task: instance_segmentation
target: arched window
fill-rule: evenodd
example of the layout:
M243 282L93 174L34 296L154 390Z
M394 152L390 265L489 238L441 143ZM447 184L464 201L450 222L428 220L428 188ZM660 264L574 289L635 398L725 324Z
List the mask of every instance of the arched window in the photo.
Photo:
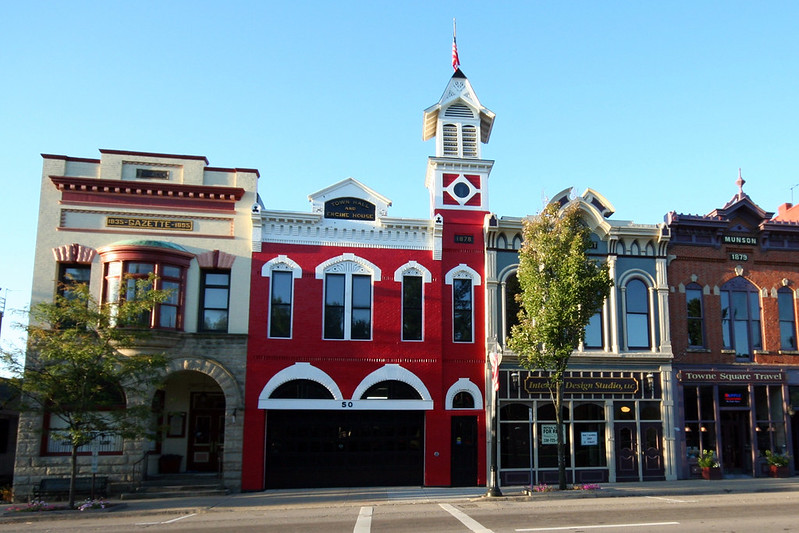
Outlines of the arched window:
M754 285L742 277L735 277L721 287L721 300L723 344L725 349L734 349L737 357L749 359L755 349L762 349L760 307L758 293Z
M279 255L263 265L261 276L270 278L270 292L268 326L269 338L291 338L292 334L294 291L294 279L302 278L302 268L295 262L284 255Z
M518 316L522 305L517 301L516 296L521 293L521 289L516 272L507 277L504 283L505 314L504 315L505 328L504 331L506 339L511 335L512 327L520 322Z
M695 283L692 283L687 286L685 291L686 297L686 305L687 329L689 346L694 347L705 347L704 336L704 323L703 319L704 315L703 304L703 292L701 286Z
M417 390L412 386L404 382L396 380L388 380L379 382L369 387L363 394L361 399L412 400L421 400L422 398Z
M366 340L371 339L372 327L372 282L380 280L380 269L371 263L350 253L346 253L317 266L316 277L324 280L324 296L323 339L341 339Z
M778 292L778 301L780 330L781 350L797 350L796 328L794 302L794 292L787 287L781 287Z
M465 391L461 391L456 394L453 399L452 407L455 409L475 409L475 403L474 398L471 393Z
M632 279L626 285L626 312L627 348L650 348L649 321L649 304L647 287L644 282L639 279Z
M461 264L447 273L445 277L445 283L452 286L453 326L453 342L473 342L474 338L474 286L481 284L481 277L475 270L465 264Z

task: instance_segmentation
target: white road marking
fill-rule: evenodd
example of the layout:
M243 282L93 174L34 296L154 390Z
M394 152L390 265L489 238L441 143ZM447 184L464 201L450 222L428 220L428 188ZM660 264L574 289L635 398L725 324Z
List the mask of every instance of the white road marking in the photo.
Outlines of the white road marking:
M478 533L493 533L491 529L486 528L476 521L451 505L447 504L439 504L439 506L457 519L473 532Z
M371 529L371 524L373 512L373 507L362 507L359 514L353 533L370 533Z
M653 499L661 500L670 502L681 503L696 503L699 501L697 500L685 500L670 498L662 497L646 496L646 498Z
M160 525L172 523L176 522L180 520L194 516L199 513L190 513L192 514L185 515L172 519L164 521L156 522L149 522L135 523L135 525L141 525L145 526L150 525Z
M654 522L652 523L641 523L619 524L595 525L571 526L537 528L517 529L514 531L521 532L550 531L578 530L612 528L633 527L647 527L660 526L679 525L679 522Z

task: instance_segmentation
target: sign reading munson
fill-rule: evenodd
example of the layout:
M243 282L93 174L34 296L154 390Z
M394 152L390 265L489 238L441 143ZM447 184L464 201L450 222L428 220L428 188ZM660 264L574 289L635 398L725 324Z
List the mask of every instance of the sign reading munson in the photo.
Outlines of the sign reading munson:
M324 209L324 218L375 221L375 205L362 199L351 197L343 197L326 201Z
M132 217L106 217L106 227L115 227L141 229L146 229L151 230L155 229L179 231L193 231L193 220L183 220L163 219Z
M564 394L635 394L638 390L638 379L631 377L580 377L566 376L564 382ZM540 393L548 393L547 378L543 377L528 376L524 382L524 388L526 392L531 394Z

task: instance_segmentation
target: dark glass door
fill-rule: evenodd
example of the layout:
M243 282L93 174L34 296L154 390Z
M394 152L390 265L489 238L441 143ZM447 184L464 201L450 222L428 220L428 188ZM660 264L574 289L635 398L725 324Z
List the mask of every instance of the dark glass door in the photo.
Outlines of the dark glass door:
M477 416L454 416L451 422L451 486L477 486L477 461L478 457L477 448Z

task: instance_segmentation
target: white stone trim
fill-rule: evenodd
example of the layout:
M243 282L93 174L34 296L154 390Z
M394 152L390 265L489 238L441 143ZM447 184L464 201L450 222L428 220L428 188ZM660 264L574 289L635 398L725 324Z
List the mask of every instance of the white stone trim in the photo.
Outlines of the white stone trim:
M272 270L287 271L292 271L294 279L300 279L302 276L302 268L294 261L289 258L285 255L278 255L278 256L265 263L262 267L261 272L262 277L270 277Z
M372 386L383 381L401 381L413 387L420 395L423 401L430 401L430 409L432 409L432 397L427 388L421 379L413 373L397 364L388 364L376 370L365 377L354 391L352 396L353 400L360 400L362 395ZM408 402L413 400L393 400L396 401ZM370 400L370 402L378 401L383 403L383 400Z
M373 282L381 281L381 269L369 261L357 256L352 253L345 253L341 255L330 259L318 265L315 270L315 275L316 279L324 279L325 273L339 273L368 274L372 276Z
M409 262L399 267L394 274L394 282L402 282L405 275L415 275L423 277L423 283L430 283L432 280L431 272L427 268L415 261L409 261Z
M463 410L483 409L483 397L479 387L468 378L460 378L447 390L445 408L447 410L461 410L463 409L453 407L453 401L455 396L460 392L467 392L471 394L474 400L474 408L464 409Z
M293 365L282 370L274 375L263 388L259 396L258 409L292 409L309 408L310 403L316 403L323 402L328 403L333 402L340 406L343 396L336 382L325 372L307 362L298 362ZM277 399L270 399L271 394L280 386L290 381L300 379L314 381L325 387L332 395L334 399L328 400ZM300 403L307 407L299 407Z
M463 279L468 278L472 280L473 286L478 286L482 283L480 274L466 264L461 263L445 274L445 283L448 285L452 285L454 279Z

